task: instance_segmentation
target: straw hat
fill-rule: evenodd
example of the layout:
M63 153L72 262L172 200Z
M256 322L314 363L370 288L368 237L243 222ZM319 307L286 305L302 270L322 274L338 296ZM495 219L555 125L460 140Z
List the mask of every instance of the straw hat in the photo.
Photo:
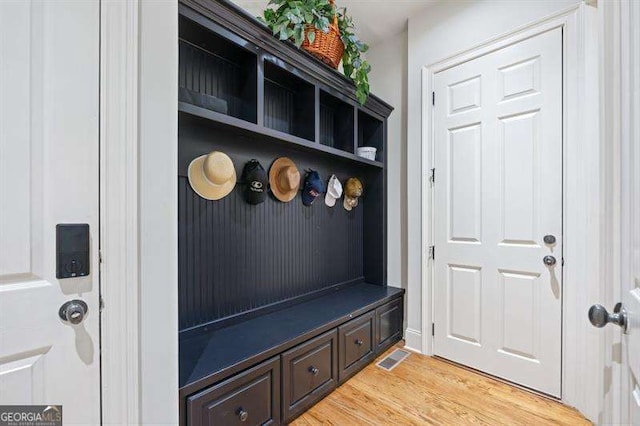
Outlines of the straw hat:
M188 178L191 186L196 193L203 198L210 200L218 200L229 194L233 189L236 183L236 174L234 165L230 157L223 152L213 151L208 154L198 157L191 162L188 169Z
M300 174L294 162L290 159L286 157L280 157L274 161L269 171L269 182L273 195L279 200L283 202L291 201L297 194L300 184Z

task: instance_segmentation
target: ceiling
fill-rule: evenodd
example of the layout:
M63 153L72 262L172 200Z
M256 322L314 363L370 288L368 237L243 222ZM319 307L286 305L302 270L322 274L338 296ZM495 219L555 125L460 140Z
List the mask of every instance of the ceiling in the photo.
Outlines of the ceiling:
M362 41L370 45L376 45L388 37L398 34L405 28L407 19L414 14L435 3L438 0L337 0L338 7L347 7L348 14L353 17L356 27L356 32ZM256 16L261 15L269 0L231 0Z

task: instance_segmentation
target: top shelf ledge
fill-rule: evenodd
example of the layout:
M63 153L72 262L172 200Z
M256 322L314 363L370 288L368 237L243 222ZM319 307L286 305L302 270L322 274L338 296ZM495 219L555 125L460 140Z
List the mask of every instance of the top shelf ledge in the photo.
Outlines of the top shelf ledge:
M379 161L374 161L328 146L308 140L253 123L231 116L214 111L185 102L178 102L178 111L207 121L214 125L219 125L244 134L261 135L268 137L273 140L282 143L299 150L318 152L335 157L337 157L361 164L378 168L384 168L384 163Z

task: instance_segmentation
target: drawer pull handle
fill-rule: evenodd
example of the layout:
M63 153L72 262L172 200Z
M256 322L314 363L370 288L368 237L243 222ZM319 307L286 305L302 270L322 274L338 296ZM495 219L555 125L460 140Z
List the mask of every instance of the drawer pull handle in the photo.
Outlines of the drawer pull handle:
M238 411L238 416L241 422L245 422L248 420L249 414L248 412L241 408Z
M317 375L318 375L319 371L320 370L316 367L314 366L310 366L312 367L309 367L309 372L313 374L314 376Z
M362 346L364 342L360 339L356 339L358 340L355 340L355 344L358 346Z

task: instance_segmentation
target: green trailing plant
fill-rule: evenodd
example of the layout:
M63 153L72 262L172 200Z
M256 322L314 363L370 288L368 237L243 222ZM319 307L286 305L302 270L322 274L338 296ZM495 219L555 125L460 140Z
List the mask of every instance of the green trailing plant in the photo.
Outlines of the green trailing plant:
M344 74L353 80L356 88L356 97L361 104L365 104L370 92L370 88L368 80L368 74L371 69L371 65L360 55L368 50L368 45L364 43L356 36L354 31L355 27L352 18L346 14L346 7L338 13L338 25L341 37L345 47L342 59L342 63Z
M275 36L282 40L291 40L299 49L306 37L311 44L315 39L315 32L306 30L306 26L309 25L328 34L331 22L332 23L337 14L339 32L345 48L342 58L342 62L344 74L354 82L356 89L356 97L361 104L365 103L369 95L370 89L368 79L368 74L371 68L369 64L361 55L369 49L367 45L357 38L352 18L346 14L346 8L339 10L327 0L270 0L261 18L271 30Z

